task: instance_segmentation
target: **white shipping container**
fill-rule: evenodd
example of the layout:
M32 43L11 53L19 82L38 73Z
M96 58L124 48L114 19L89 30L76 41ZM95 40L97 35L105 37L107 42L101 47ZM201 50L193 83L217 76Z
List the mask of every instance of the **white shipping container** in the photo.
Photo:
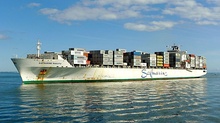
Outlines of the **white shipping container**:
M112 63L113 59L111 58L99 58L96 60L101 62L103 61L107 62L105 61L111 61Z
M105 54L113 54L113 51L111 50L105 50Z
M85 52L81 51L75 51L71 50L70 53L70 55L79 55L83 56L83 53Z
M166 64L169 64L169 61L165 61L162 63Z
M114 62L114 65L123 65L123 62Z
M124 54L126 51L126 49L116 49L116 51L122 51Z
M188 68L191 68L191 66L187 61L185 65L187 65L184 67Z
M141 63L131 63L132 66L141 66Z
M123 63L124 66L127 66L127 63Z
M190 63L191 68L192 67L196 67L195 64L196 63Z
M150 54L150 57L156 57L156 54Z
M123 60L123 55L114 55L114 58L122 58Z
M200 63L199 66L199 68L203 68L203 63Z
M87 57L85 56L73 55L69 55L68 58L70 60L87 60Z
M156 62L156 57L150 57L150 61L151 61L155 60Z
M151 60L150 63L155 63L156 65L156 60Z
M98 54L98 57L102 58L105 57L105 58L108 57L113 58L113 55L111 54Z
M123 62L123 59L114 59L114 62Z
M113 65L113 62L103 62L102 65Z
M163 59L163 61L168 61L169 63L169 59Z
M152 67L156 67L156 64L152 63L150 63L151 68Z
M73 60L73 64L86 64L86 60Z
M141 66L145 67L146 65L147 67L147 63L141 63Z
M141 59L131 59L132 62L141 62Z
M79 51L86 52L86 50L82 48L69 48L69 50L74 51Z
M123 55L124 52L122 51L114 51L114 55Z
M183 61L187 60L186 54L183 54L181 58L181 61Z

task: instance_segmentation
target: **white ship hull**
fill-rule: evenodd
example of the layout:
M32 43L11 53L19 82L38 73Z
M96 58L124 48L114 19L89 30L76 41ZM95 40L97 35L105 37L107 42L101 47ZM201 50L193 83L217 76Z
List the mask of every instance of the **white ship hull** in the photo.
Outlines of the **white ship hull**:
M94 82L117 81L133 81L137 80L142 81L146 80L165 79L173 79L192 78L196 78L204 76L207 72L207 70L199 69L189 69L191 70L183 69L176 69L142 68L116 68L92 67L73 67L65 60L54 60L32 59L23 59L13 58L12 60L20 74L22 79L23 83L29 84L30 83L44 83L67 82ZM44 70L43 72L41 71Z

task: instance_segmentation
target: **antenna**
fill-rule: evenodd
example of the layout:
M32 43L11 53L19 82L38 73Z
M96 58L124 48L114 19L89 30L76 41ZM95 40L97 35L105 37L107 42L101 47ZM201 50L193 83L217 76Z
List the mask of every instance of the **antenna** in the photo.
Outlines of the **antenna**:
M39 59L40 54L41 46L40 40L38 40L37 47L37 56Z

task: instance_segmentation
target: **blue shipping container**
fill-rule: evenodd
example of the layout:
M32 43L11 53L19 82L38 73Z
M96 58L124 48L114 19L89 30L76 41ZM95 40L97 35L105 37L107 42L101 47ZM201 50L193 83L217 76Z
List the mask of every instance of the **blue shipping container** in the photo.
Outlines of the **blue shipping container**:
M132 55L141 56L141 52L132 52Z

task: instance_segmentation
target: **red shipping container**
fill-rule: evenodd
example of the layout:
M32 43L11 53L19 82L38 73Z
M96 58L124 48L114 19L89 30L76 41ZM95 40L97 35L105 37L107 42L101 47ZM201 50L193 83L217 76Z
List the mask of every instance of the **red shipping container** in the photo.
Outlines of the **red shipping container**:
M170 65L168 64L164 64L164 67L170 67Z
M90 62L92 61L88 60L86 62L87 65L90 65Z

